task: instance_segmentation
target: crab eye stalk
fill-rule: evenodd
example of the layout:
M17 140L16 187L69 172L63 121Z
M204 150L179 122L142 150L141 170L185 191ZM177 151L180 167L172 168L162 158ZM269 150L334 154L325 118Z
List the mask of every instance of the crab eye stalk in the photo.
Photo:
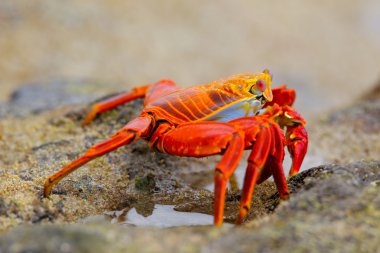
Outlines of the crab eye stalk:
M269 75L271 80L273 80L273 74L268 70L270 69L264 69L263 72L264 73Z
M250 90L250 94L251 93L258 96L264 96L267 101L272 101L273 97L272 91L266 81L262 79L260 79L256 81L255 85L252 86Z
M260 79L253 85L252 85L249 92L255 95L260 96L262 95L266 88L266 86L267 86L265 81L261 79Z

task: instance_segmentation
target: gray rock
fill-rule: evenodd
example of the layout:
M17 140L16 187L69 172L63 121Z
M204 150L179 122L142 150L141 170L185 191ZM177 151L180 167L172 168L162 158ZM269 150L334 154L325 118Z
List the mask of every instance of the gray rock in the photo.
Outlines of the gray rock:
M107 84L85 80L78 80L74 81L54 81L43 83L28 84L20 87L12 93L8 102L0 103L0 119L9 116L24 117L30 114L38 114L61 106L88 103L96 99L107 90L118 90L117 86L114 84Z
M126 227L102 223L67 225L49 225L29 227L19 227L8 232L0 238L0 252L223 252L379 252L380 228L379 218L380 214L380 161L362 161L346 165L327 165L314 168L303 172L288 180L293 193L290 200L281 204L272 215L264 219L255 220L242 227L225 227L221 229L210 227L184 227L165 229Z

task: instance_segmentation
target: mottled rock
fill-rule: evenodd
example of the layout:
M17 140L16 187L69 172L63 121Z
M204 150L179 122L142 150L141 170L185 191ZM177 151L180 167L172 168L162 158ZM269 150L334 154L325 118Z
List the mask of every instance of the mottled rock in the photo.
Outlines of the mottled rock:
M309 122L307 126L310 134L310 146L309 153L323 158L326 162L344 163L351 162L363 159L374 159L378 160L380 156L380 97L377 92L380 88L375 88L373 92L359 100L354 102L349 106L320 117Z
M380 187L380 162L372 161L363 161L345 165L329 165L317 167L303 172L288 180L293 193L290 200L281 204L272 215L262 219L257 219L241 227L225 227L221 229L210 227L183 227L166 229L125 227L100 223L69 225L49 225L29 227L21 227L8 231L0 240L0 252L126 252L232 252L378 252L378 242L380 238L380 198L378 194Z

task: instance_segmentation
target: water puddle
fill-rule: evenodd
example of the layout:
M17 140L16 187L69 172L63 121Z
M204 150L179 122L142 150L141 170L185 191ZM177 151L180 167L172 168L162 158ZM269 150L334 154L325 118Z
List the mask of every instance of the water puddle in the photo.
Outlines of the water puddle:
M104 222L129 226L144 227L155 227L164 228L182 226L196 226L213 225L213 216L211 215L193 212L183 212L174 210L175 206L173 205L165 205L150 203L145 203L131 208L129 207L119 211L114 211L108 212L104 215L86 217L82 222L86 223L93 222ZM323 159L321 158L308 155L305 160L300 171L319 165L323 163ZM246 168L246 159L242 159L242 161L235 172L238 187L241 188L242 186ZM286 156L283 163L285 172L287 174L291 164L291 160L289 156ZM214 184L212 183L204 187L204 188L212 192L214 189ZM223 223L228 226L233 224ZM227 186L231 189L231 185Z
M156 204L152 214L146 217L138 213L135 208L121 210L121 211L110 212L106 214L111 218L111 223L115 224L116 223L123 225L129 225L141 227L159 227L163 228L181 226L190 226L209 225L213 225L213 216L199 213L185 212L179 212L174 210L174 205L162 205Z

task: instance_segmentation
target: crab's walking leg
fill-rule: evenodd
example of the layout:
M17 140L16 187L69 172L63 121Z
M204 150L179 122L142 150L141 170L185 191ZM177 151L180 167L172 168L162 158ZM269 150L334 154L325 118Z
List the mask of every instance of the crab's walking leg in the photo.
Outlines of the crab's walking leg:
M284 142L285 142L283 133L275 123L271 128L272 136L272 143L268 158L266 165L271 171L273 175L274 180L280 195L280 199L285 200L289 199L289 192L288 188L285 174L282 165L284 157Z
M85 154L56 173L48 178L45 183L43 193L44 197L48 197L50 195L52 187L56 184L63 178L81 166L92 160L97 157L101 156L118 148L124 145L130 144L136 140L141 136L143 136L148 132L150 128L152 123L152 119L148 116L144 117L139 117L134 120L130 122L123 128L117 132L109 139L99 144L92 146Z
M145 105L157 98L166 94L178 88L173 81L169 80L161 80L161 81L151 84L133 88L130 92L124 92L115 96L93 105L91 110L86 117L82 124L85 125L89 124L97 115L103 113L116 107L126 103L133 100L145 97Z
M223 221L226 187L227 181L236 168L243 153L244 147L244 133L233 125L227 123L213 122L200 122L181 125L163 135L154 146L164 153L181 156L203 157L223 153L223 157L216 167L214 178L215 182L214 219L214 225L221 225Z
M175 90L179 89L179 87L173 81L169 80L162 80L153 84L147 89L145 97L144 105L146 105L159 98L165 95L174 91Z
M225 203L226 185L228 180L231 175L235 170L241 157L242 153L244 149L244 140L238 134L234 134L221 160L217 165L215 169L214 179L215 183L214 196L214 225L221 225L223 222L224 207Z
M257 178L264 166L267 159L268 155L271 145L271 133L266 125L256 136L256 140L252 148L250 155L248 159L248 164L244 180L241 199L241 203L239 215L237 220L237 224L241 224L243 220L247 214L249 210L253 193Z
M266 180L276 172L279 171L274 177L277 182L284 182L277 185L280 195L281 199L286 199L288 194L286 189L287 185L284 184L285 180L278 180L281 178L285 178L282 165L284 154L284 137L282 131L277 127L275 127L271 130L273 131L272 135L274 136L273 140L277 140L275 139L282 140L275 143L280 146L276 147L270 153L267 160L263 170L261 172L257 180L257 184L260 184ZM284 175L284 176L280 176L280 173ZM281 184L284 187L280 187Z
M82 125L86 125L90 123L97 115L105 112L123 104L136 99L144 97L147 89L148 89L150 85L146 85L146 86L137 87L132 89L132 91L128 92L124 92L115 96L93 105L90 112L87 115L85 119L82 124Z

